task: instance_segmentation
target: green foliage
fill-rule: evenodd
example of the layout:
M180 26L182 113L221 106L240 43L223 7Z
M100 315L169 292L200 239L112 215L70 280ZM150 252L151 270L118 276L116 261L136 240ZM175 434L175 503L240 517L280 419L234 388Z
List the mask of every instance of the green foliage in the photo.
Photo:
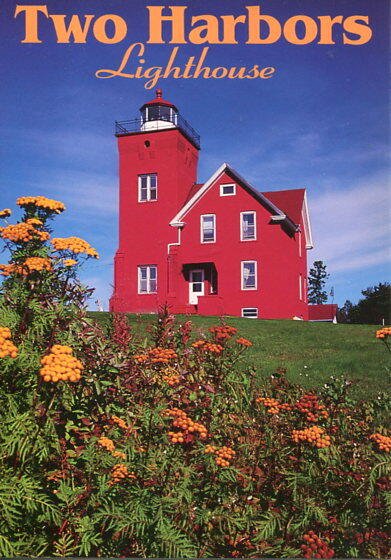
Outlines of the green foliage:
M358 406L349 397L349 382L333 378L327 386L310 394L314 406L310 418L300 403L310 396L303 386L290 383L282 369L261 385L254 368L243 366L243 356L252 343L239 338L236 327L224 323L196 333L190 321L180 323L163 308L147 339L133 331L126 316L115 316L105 328L87 318L82 302L88 292L81 288L74 273L71 278L43 239L41 243L19 242L11 255L11 264L42 253L53 260L51 269L21 275L16 269L4 282L0 296L0 327L9 328L19 353L0 358L0 556L191 557L301 557L304 534L313 531L339 556L386 556L386 521L390 506L388 475L390 466L387 454L370 435L386 435L384 420L388 406L384 398ZM43 356L51 355L60 344L82 361L80 380L61 380L63 364L47 381L41 373ZM292 432L316 425L332 438L330 446L320 447L310 440L296 442ZM274 399L274 410L264 398ZM45 221L44 211L39 211L39 218ZM36 215L31 207L26 215Z
M356 323L381 325L383 321L387 324L391 324L391 287L389 283L385 282L372 287L369 287L362 291L363 298L354 306L348 299L339 311L339 315L338 320L345 323Z
M329 275L326 271L326 265L321 261L315 261L309 271L308 284L308 299L309 303L314 304L321 304L326 303L328 298L327 293L324 289L325 284L327 279Z

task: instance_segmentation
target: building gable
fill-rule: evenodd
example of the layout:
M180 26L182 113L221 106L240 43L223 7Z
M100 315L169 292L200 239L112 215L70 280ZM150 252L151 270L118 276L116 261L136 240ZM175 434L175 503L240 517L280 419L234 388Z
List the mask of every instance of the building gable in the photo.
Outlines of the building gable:
M195 185L189 195L186 202L182 208L172 220L169 225L176 226L180 225L186 216L197 204L219 181L224 174L228 175L238 186L246 191L260 204L270 212L272 221L282 224L293 232L297 231L300 221L295 223L290 216L283 211L272 199L256 189L250 184L236 171L225 162L216 171L203 185ZM282 192L290 192L288 191L279 191Z

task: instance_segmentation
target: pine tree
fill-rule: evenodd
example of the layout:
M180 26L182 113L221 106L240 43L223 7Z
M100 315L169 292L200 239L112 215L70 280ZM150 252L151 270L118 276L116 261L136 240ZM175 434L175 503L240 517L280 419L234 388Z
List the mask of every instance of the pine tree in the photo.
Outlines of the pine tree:
M321 261L315 261L313 264L313 268L310 268L308 280L309 289L308 290L308 299L309 303L314 304L322 304L327 302L328 297L327 293L324 289L324 287L329 276L329 275L326 271L326 265Z

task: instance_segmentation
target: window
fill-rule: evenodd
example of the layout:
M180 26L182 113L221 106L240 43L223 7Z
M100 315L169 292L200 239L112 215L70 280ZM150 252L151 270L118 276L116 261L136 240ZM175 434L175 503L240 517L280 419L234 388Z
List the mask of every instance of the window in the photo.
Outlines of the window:
M302 285L303 287L302 280L302 276L300 273L299 278L299 299L302 300L303 300Z
M298 237L299 253L300 258L302 255L302 235L300 231L299 230Z
M157 265L145 265L138 267L138 293L142 294L157 293Z
M242 308L241 313L242 317L251 318L258 318L258 308Z
M143 175L139 175L138 180L138 198L139 202L153 201L157 201L157 174L147 174Z
M241 241L254 240L256 239L256 212L253 211L249 212L241 212L240 217L241 215Z
M242 290L253 290L257 289L257 261L242 261L241 280Z
M201 243L214 243L216 240L216 216L213 214L206 215L201 215Z
M236 185L234 184L223 184L221 185L220 186L220 196L232 196L236 194Z

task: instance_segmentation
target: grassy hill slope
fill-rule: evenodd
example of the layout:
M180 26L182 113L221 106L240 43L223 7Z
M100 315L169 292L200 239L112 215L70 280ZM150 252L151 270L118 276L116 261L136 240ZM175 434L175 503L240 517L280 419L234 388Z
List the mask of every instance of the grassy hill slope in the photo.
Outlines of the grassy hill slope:
M286 367L288 376L291 380L309 387L326 383L330 376L345 376L354 382L353 394L358 397L372 396L390 387L390 354L384 344L375 338L376 326L370 325L352 325L279 320L257 320L237 318L228 318L227 323L238 328L240 334L253 342L253 346L245 353L244 366L255 366L260 376L266 377L279 367ZM148 326L157 319L154 315L136 315L128 314L128 318L137 336L148 336ZM193 323L196 337L206 332L209 326L220 323L219 318L194 316L190 318ZM90 315L103 324L109 322L110 313L91 313ZM177 316L177 322L186 321L189 317Z

